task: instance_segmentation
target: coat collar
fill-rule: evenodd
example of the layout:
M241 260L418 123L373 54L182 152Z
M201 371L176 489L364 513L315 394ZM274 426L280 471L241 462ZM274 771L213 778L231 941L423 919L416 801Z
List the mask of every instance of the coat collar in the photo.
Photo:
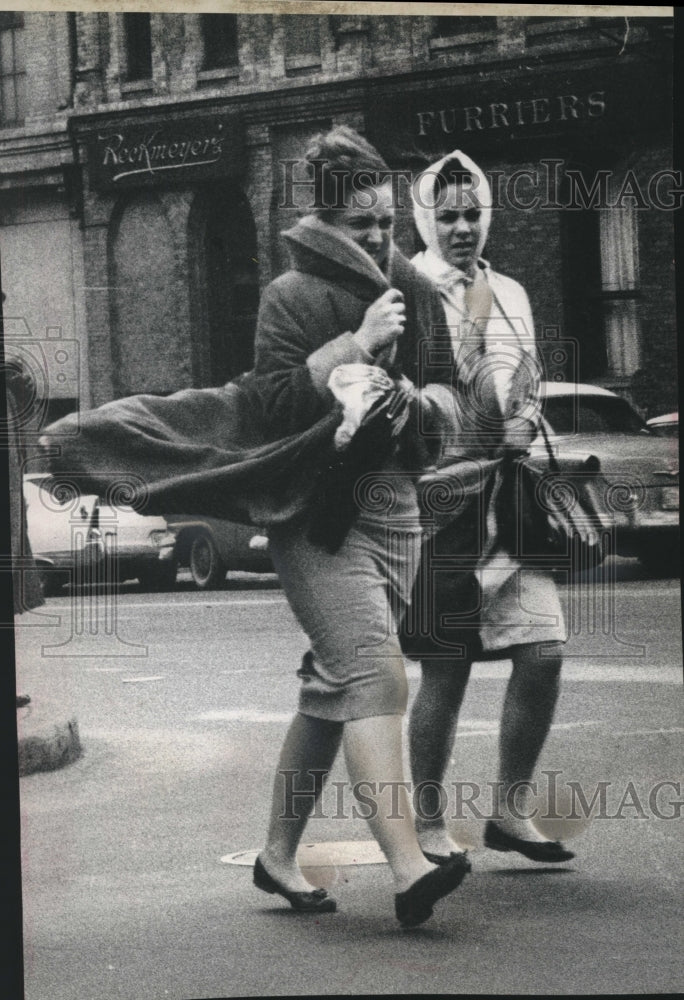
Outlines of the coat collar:
M439 288L449 288L459 283L466 285L472 283L472 278L460 269L451 265L442 258L430 248L426 248L411 259L411 263L420 271L431 279ZM488 261L480 256L477 260L477 268L483 271L489 281L493 273Z
M338 284L349 287L361 297L372 301L389 288L390 283L387 277L373 260L364 250L334 227L323 222L315 216L305 216L294 227L281 233L288 245L293 267L297 270L333 280ZM388 271L391 270L393 252L392 248Z

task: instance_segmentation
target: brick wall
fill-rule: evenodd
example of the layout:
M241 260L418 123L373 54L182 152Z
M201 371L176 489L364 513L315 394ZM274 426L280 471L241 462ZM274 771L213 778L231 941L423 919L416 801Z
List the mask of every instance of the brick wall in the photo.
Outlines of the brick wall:
M528 42L523 18L490 17L495 29L488 38L455 34L453 39L434 38L432 17L319 15L320 61L309 69L288 67L285 51L285 23L281 14L238 14L239 71L213 75L202 73L203 49L200 14L152 14L153 70L154 80L151 95L184 95L198 89L203 95L257 91L273 88L274 82L289 88L302 82L324 83L337 79L352 79L379 72L402 73L433 67L480 67L482 62L523 55ZM81 73L77 88L78 104L97 103L103 96L95 67L108 78L108 100L117 102L123 97L118 83L122 67L121 13L91 14L76 14L79 66L88 72ZM589 51L605 45L605 40L588 18L565 18L557 31L533 38L534 55ZM63 15L37 14L30 15L37 25L47 18L67 18ZM636 25L630 36L632 43L642 37L644 29ZM124 100L137 101L138 97L123 92ZM48 57L55 46L42 43Z
M26 122L30 123L52 117L67 107L71 100L71 61L69 49L68 22L67 13L26 12L24 16L24 40L26 64Z
M287 256L279 232L293 222L297 213L279 208L280 160L301 155L310 133L340 120L363 129L363 105L369 92L382 94L384 74L399 80L396 100L415 87L410 74L452 67L454 81L493 78L501 59L519 60L531 49L553 67L560 51L573 58L598 47L598 36L589 19L572 18L528 37L523 18L497 18L497 33L485 41L435 38L431 17L320 16L320 61L315 67L297 66L287 58L283 18L272 14L238 15L239 68L204 72L201 14L152 14L153 80L145 92L131 93L121 79L125 63L121 14L112 12L64 14L34 11L25 14L28 86L27 135L38 123L64 139L48 149L41 138L30 146L0 130L0 150L14 177L9 183L22 187L21 172L26 171L34 183L38 170L62 193L61 167L72 154L64 132L71 102L76 113L106 109L108 102L114 115L145 104L169 116L168 105L205 99L220 107L222 98L236 98L247 132L244 185L257 229L260 286L287 267ZM509 206L495 212L486 253L494 268L521 282L530 297L538 336L546 325L563 329L563 278L569 274L561 253L561 212L549 210L517 210ZM666 212L651 209L638 213L641 286L640 312L643 337L643 364L649 375L649 406L672 401L676 390L674 357L676 343L671 224ZM104 401L113 392L108 265L112 198L88 191L88 166L84 169L85 249L87 331L95 403ZM632 156L631 162L642 186L663 163L671 139L644 136L643 147L653 146L653 152ZM419 248L409 206L398 213L395 232L398 245L410 256ZM514 163L514 145L503 156L480 165L508 172L536 164ZM70 18L74 21L77 44L75 54L71 51ZM178 269L179 282L190 280L178 261L167 262ZM370 83L361 97L353 89L364 77ZM635 24L629 44L637 42L643 29ZM75 91L70 95L74 58ZM262 93L268 103L250 100Z
M487 244L483 253L494 269L520 282L527 292L532 308L536 331L540 336L543 326L562 326L562 267L558 211L535 208L526 210L507 203L507 199L501 198L501 208L494 208ZM502 170L509 176L516 170L536 170L537 164L530 162L515 162L497 160L481 164L482 168Z

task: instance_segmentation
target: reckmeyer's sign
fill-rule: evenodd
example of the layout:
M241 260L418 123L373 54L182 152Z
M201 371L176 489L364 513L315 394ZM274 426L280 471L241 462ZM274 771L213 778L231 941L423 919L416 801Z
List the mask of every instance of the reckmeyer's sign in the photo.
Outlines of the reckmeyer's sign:
M101 189L208 178L240 172L242 146L236 120L223 118L204 118L199 120L133 126L116 123L99 129L90 141L89 159L92 186Z

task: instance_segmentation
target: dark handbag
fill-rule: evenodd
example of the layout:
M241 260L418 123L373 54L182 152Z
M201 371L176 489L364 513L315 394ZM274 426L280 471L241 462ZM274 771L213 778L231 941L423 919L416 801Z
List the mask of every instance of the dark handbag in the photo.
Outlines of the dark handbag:
M421 518L425 528L440 530L457 520L471 519L476 513L480 535L484 530L484 522L493 476L502 464L502 459L472 458L457 458L449 463L423 473L419 478L416 485Z
M359 511L356 494L357 484L371 472L379 471L397 446L397 430L405 407L409 405L406 391L398 387L378 399L369 410L346 448L338 453L331 444L330 454L320 471L317 484L312 497L307 535L311 542L331 553L338 552Z
M561 467L551 447L545 427L542 422L541 431L546 446L547 458L538 458L527 453L505 460L502 481L496 503L498 541L507 551L525 561L552 568L588 569L599 565L610 552L611 518L601 499L600 463L596 455L575 459L564 459Z

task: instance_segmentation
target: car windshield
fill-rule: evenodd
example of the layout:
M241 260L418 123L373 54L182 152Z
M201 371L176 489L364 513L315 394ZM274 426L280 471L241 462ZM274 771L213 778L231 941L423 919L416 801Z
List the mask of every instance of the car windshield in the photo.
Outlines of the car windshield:
M578 394L574 396L563 396L547 397L544 402L544 414L554 433L561 435L581 433L638 433L647 428L645 423L625 399L607 396L593 396Z

